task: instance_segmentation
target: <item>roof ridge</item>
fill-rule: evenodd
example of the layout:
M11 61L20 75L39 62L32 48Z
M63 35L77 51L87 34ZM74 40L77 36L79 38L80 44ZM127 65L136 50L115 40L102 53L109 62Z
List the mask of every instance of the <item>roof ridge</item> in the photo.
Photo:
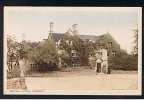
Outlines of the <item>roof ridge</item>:
M78 34L81 36L92 36L97 37L105 35L107 35L107 33L99 35L95 35L83 34ZM60 33L56 32L51 34L58 34L63 35L65 33Z

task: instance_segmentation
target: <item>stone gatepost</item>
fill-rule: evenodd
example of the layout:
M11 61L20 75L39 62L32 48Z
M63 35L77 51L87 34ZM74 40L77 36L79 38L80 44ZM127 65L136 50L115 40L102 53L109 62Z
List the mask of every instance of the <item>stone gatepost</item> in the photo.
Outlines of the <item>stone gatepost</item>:
M24 77L25 75L24 74L26 66L24 59L23 59L19 61L20 71L20 77Z
M21 90L26 89L27 89L27 87L25 81L25 76L24 78L25 74L24 76L25 66L26 68L24 60L19 60L19 67L20 73L20 77L12 78L8 79L7 82L7 89L23 89Z
M60 56L58 59L59 63L58 61L58 68L61 68L62 66L62 61Z

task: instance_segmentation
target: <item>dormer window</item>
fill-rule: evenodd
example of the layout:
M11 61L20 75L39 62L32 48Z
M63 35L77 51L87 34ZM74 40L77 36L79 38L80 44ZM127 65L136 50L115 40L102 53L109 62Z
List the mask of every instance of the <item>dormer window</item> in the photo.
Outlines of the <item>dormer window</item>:
M116 56L116 51L112 51L112 55L115 56Z

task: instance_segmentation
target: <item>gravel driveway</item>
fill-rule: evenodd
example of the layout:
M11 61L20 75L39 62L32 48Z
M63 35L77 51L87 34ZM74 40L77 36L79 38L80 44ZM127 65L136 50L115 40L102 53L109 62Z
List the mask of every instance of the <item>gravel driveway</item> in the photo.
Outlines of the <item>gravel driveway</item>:
M66 75L66 73L62 72L64 73L51 74L45 75L48 77L26 77L26 83L28 90L34 90L32 91L39 90L134 90L138 89L138 79L137 74L101 74L97 75L88 73L86 76L84 72L80 74L81 73L70 73L73 75ZM69 74L68 72L67 74Z

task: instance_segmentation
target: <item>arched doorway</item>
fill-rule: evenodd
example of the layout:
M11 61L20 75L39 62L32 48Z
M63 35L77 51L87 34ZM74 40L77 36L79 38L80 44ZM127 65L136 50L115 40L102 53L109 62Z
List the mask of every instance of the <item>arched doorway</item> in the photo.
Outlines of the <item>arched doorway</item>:
M97 73L101 73L102 71L102 64L103 60L101 59L97 59L96 62L96 71Z

